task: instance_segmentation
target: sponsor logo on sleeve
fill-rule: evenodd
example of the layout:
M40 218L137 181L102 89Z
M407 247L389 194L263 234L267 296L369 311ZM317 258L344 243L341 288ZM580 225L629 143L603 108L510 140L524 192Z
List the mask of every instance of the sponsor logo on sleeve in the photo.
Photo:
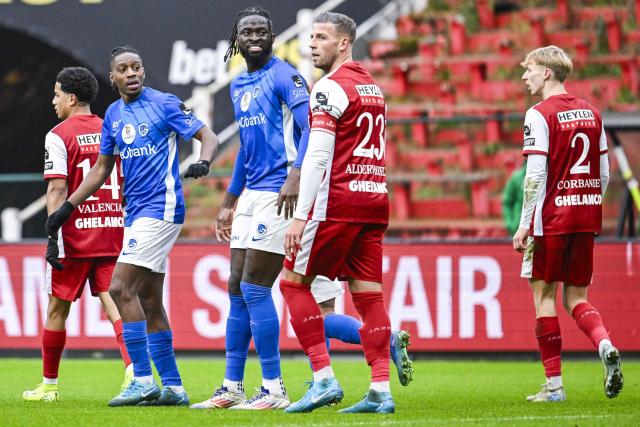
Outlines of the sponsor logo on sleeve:
M47 148L45 148L45 153L44 157L45 161L49 159L49 152Z
M314 113L315 112L322 111L331 111L331 107L328 103L328 93L326 92L317 92L315 98L315 104L313 108Z
M524 129L524 136L527 137L531 136L531 125L529 124L525 124Z
M186 115L190 115L192 112L192 110L183 103L182 102L179 106L179 109Z
M292 78L295 87L300 88L305 87L304 81L300 75L293 75Z
M525 138L524 141L524 146L527 147L534 146L535 144L535 138Z
M53 169L53 163L52 161L48 161L44 163L44 170L49 170Z

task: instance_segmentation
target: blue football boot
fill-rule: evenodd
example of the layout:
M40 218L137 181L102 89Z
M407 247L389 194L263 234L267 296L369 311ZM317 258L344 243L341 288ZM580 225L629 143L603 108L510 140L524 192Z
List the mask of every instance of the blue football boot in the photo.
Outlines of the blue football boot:
M316 382L313 382L303 397L299 400L292 403L289 407L285 409L285 412L292 413L310 412L320 407L333 404L338 403L343 399L343 391L336 379L334 377L330 378L326 378Z
M149 385L141 383L134 378L124 390L118 395L109 401L108 405L113 407L122 406L134 406L139 404L144 401L156 399L160 396L161 391L155 381Z
M390 356L397 369L398 377L401 385L406 386L413 380L413 371L412 362L409 358L407 350L410 344L409 341L410 337L409 333L403 330L392 332L390 342Z
M369 390L362 400L352 406L339 411L341 413L395 413L395 404L390 392L378 392L374 390Z
M140 403L136 406L186 406L190 404L189 399L186 391L182 391L181 393L177 393L167 386L164 386L158 398L151 400L146 400Z

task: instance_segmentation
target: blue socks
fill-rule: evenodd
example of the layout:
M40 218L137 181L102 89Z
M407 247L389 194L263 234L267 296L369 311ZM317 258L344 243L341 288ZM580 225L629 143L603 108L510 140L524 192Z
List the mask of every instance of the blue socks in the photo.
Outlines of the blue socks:
M161 378L163 386L181 386L182 384L179 372L177 366L173 347L172 332L170 329L147 334L148 340L149 354L153 360L155 366ZM136 364L134 362L134 374Z
M262 286L255 285L242 281L240 285L244 299L250 315L250 326L257 352L261 363L263 379L270 380L281 377L279 345L279 321L273 300L270 288Z
M123 322L123 338L129 355L133 364L134 372L134 377L143 377L152 375L151 365L147 349L148 337L147 339L146 320L133 322Z
M226 364L225 379L233 381L243 381L245 364L247 359L248 348L252 337L249 312L243 295L230 295L230 310L226 325L226 338L225 342L226 354Z
M361 340L359 330L362 326L362 323L353 317L346 315L334 313L325 316L324 321L325 333L327 338L334 338L346 343L355 344L361 344Z

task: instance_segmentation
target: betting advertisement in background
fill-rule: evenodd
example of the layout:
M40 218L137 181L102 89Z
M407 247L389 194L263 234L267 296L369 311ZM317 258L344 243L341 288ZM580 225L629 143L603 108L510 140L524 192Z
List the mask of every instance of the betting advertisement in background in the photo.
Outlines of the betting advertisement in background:
M519 277L521 257L506 243L468 244L434 244L399 245L386 244L383 265L384 294L393 329L403 328L411 332L411 350L423 352L456 351L538 351L534 333L535 317L531 292L526 281ZM229 271L229 247L218 245L176 243L169 259L164 300L174 332L175 348L179 350L224 350L224 336L229 305L226 287ZM46 310L44 244L0 245L0 349L39 349ZM595 249L595 267L593 283L589 290L589 299L599 310L616 346L623 351L640 351L640 322L636 319L640 308L640 243L597 243ZM113 328L102 312L98 299L90 297L88 287L81 300L73 304L67 324L67 349L114 349ZM559 315L563 338L563 351L593 351L592 344L580 331L566 312ZM276 284L272 293L281 323L281 349L300 350L289 322L286 307ZM358 316L347 293L336 301L336 312ZM356 346L333 341L331 350L359 350Z

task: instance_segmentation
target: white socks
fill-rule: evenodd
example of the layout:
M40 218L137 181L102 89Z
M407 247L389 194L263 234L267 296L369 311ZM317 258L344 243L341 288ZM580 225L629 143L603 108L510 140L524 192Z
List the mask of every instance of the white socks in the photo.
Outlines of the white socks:
M563 387L562 381L562 377L560 376L554 376L547 379L547 383L552 390L555 390L559 388Z
M372 382L370 388L370 389L375 391L378 392L390 392L390 385L389 381L383 381L381 382Z
M58 379L56 378L51 379L49 378L43 377L43 384L47 384L52 385L58 384Z
M244 393L243 380L238 381L230 380L225 378L222 385L227 388L228 391L235 393Z
M154 380L152 375L147 375L149 376L134 377L135 380L145 385L150 385L152 384Z
M611 341L607 339L604 339L600 341L598 345L598 352L600 357L604 356L603 355L603 350L604 346L608 344L609 345L611 346L612 345Z
M180 386L173 385L171 386L166 386L170 389L175 393L180 394L184 392L184 388L181 384Z
M313 372L313 378L314 382L317 382L322 380L326 378L331 378L335 376L331 366L326 366L328 367L321 368L320 370L316 371Z
M281 377L274 379L264 379L263 377L262 383L262 387L269 391L269 393L273 395L284 396L286 395L286 391Z

